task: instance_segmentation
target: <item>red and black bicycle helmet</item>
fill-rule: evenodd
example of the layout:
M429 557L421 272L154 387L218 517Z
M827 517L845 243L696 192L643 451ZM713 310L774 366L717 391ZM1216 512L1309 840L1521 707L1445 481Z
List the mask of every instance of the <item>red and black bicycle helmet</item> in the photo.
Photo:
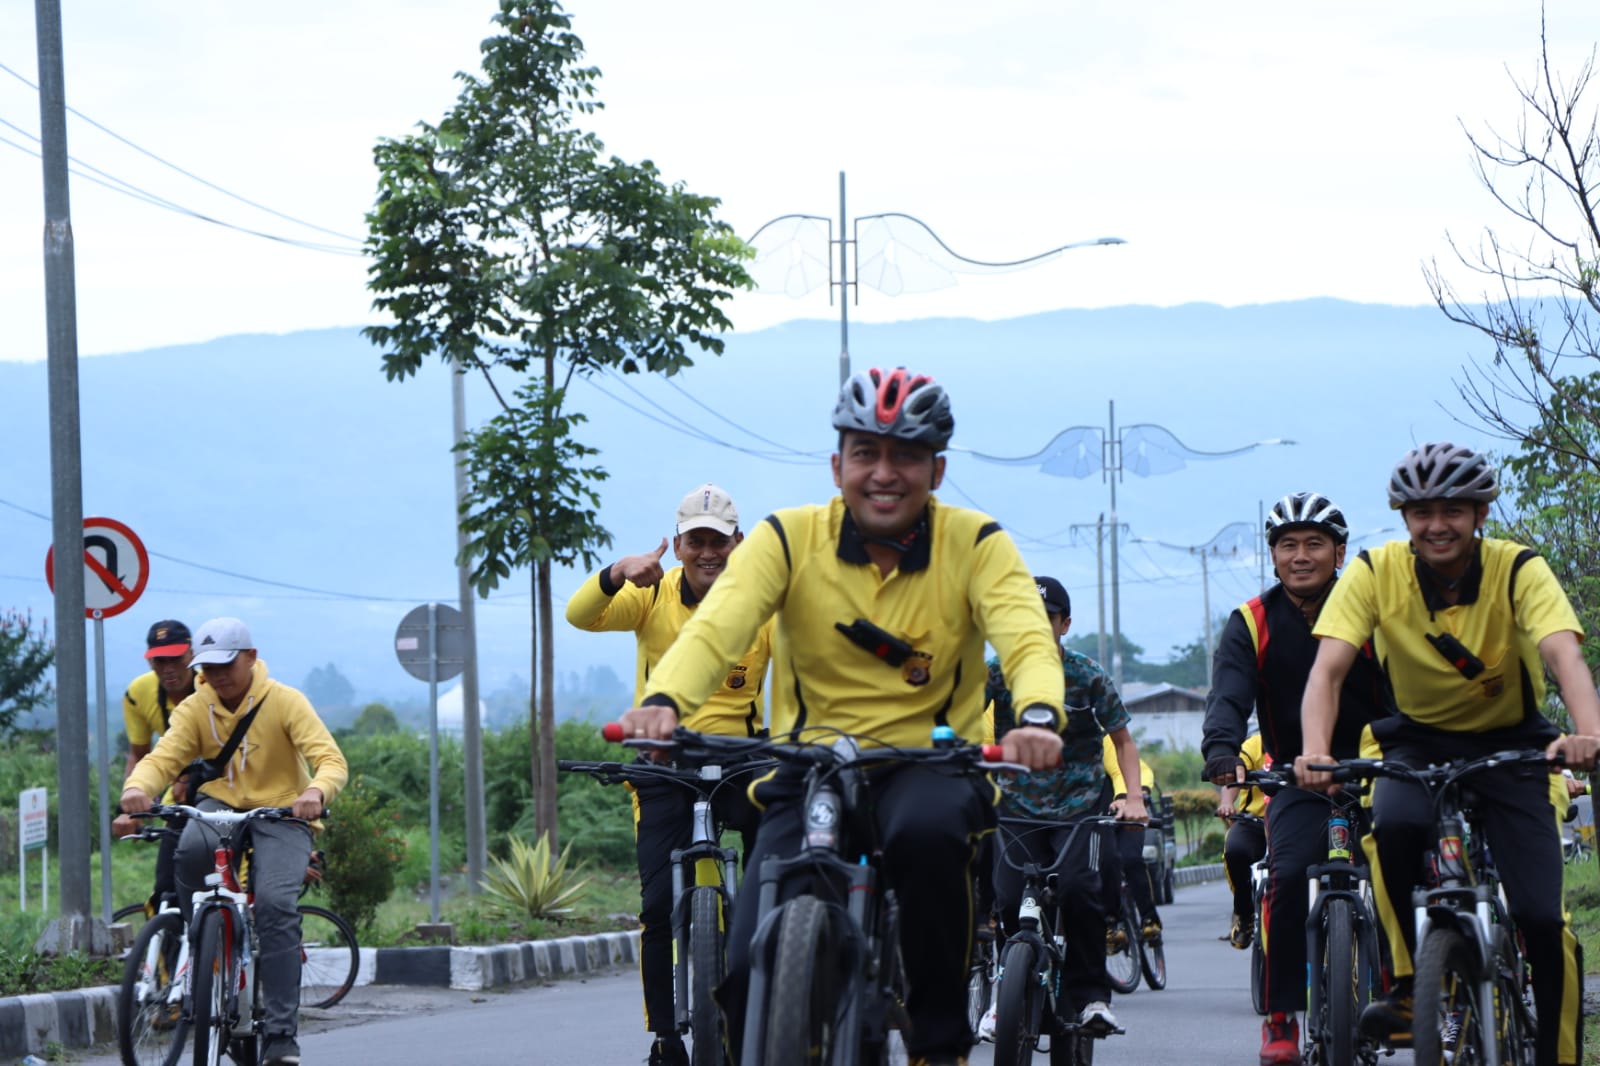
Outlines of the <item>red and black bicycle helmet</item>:
M901 367L886 371L875 368L854 373L842 388L832 418L832 426L839 431L855 430L925 444L937 452L947 447L954 428L948 393L928 375L912 373Z

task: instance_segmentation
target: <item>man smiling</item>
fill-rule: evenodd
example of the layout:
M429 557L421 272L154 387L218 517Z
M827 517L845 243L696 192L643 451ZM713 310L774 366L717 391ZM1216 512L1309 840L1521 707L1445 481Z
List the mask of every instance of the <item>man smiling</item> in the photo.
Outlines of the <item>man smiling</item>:
M742 541L737 510L728 492L708 482L687 493L678 507L672 549L681 565L664 573L661 562L669 543L665 537L655 550L627 556L591 576L569 600L565 616L572 625L590 631L633 631L637 639L635 700L641 697L654 668L724 570L731 552ZM633 793L637 855L641 880L641 967L647 1029L655 1034L649 1060L652 1066L674 1066L687 1062L687 1053L675 1028L673 1005L670 853L690 845L693 794L671 783L636 786ZM762 727L762 690L771 647L772 624L759 629L753 643L726 670L719 687L684 722L702 732L754 736ZM726 826L746 835L746 853L758 817L741 788L726 788L717 792L716 813Z

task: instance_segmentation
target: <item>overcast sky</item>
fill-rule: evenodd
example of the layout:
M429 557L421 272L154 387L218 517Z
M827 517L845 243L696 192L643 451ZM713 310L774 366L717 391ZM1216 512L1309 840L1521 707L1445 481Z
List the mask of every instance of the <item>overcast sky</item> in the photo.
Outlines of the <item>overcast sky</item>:
M1030 2L765 4L726 0L575 0L569 7L607 108L592 124L617 156L654 159L666 177L723 200L722 216L743 237L779 213L839 214L838 172L849 172L849 216L897 210L923 218L955 251L980 260L1011 260L1084 237L1122 236L1126 247L1080 249L1027 271L961 279L953 289L891 297L866 289L851 317L869 322L954 314L994 319L1056 308L1211 301L1231 306L1323 295L1404 305L1428 302L1419 264L1447 253L1446 232L1467 238L1506 220L1475 182L1462 126L1514 130L1520 111L1509 76L1531 77L1538 55L1539 5L1528 0L1350 3L1331 8L1248 2L1219 5ZM313 230L222 196L74 117L68 144L73 157L148 193L244 228L347 248L358 245L374 189L372 144L440 117L455 97L454 71L475 68L493 4L479 0L287 0L274 4L83 0L63 5L68 104L133 144L239 196L332 233ZM362 259L252 237L140 202L78 177L71 186L81 353L127 351L236 333L361 324L371 320ZM0 359L45 357L40 162L0 143ZM1600 36L1600 7L1591 0L1550 0L1546 14L1557 69L1575 72ZM732 307L736 328L747 331L796 317L838 317L821 288L807 296L742 294ZM0 64L37 82L32 3L0 5ZM40 126L36 92L0 70L0 138L29 147Z

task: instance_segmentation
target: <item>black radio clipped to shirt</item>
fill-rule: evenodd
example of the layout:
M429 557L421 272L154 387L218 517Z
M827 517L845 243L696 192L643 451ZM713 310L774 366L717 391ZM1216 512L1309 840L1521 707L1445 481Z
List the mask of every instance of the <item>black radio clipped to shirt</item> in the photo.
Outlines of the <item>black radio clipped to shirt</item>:
M1468 680L1474 679L1485 670L1485 664L1469 650L1453 634L1424 634L1431 645Z
M865 619L858 619L849 624L835 622L835 628L856 645L893 667L901 666L915 652L913 645Z

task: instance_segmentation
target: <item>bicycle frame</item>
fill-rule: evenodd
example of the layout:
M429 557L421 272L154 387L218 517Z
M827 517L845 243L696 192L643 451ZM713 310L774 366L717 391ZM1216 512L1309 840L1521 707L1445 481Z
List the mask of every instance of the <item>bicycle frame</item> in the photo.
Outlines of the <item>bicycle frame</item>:
M688 958L689 918L687 911L691 897L687 891L685 866L693 867L695 887L713 887L722 898L722 914L728 914L737 891L736 873L738 854L735 849L720 847L720 828L714 816L709 792L702 790L693 805L691 842L688 848L670 851L672 904L671 923L675 946L674 985L674 1022L681 1032L689 1029L691 1023L690 978L688 965L680 963ZM701 782L721 782L724 768L716 764L706 764L697 771Z

